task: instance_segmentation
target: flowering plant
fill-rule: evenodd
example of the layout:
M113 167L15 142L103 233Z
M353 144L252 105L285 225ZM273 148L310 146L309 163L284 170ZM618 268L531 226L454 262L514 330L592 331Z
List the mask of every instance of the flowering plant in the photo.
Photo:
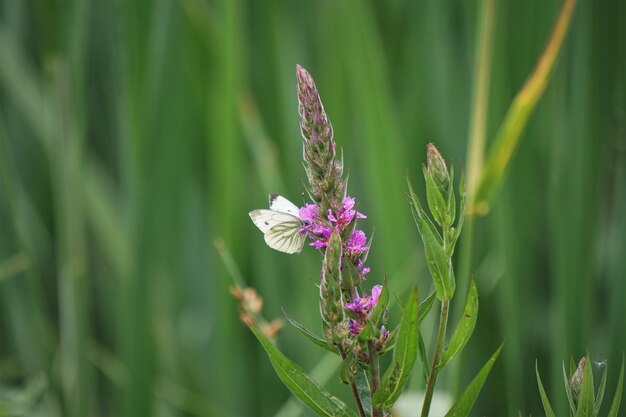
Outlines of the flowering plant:
M403 391L418 358L423 368L426 391L421 413L428 416L438 373L462 350L472 334L476 320L478 305L477 287L472 283L464 313L447 345L444 349L449 304L455 293L455 280L451 259L462 228L465 209L465 190L461 179L458 216L453 170L449 168L434 145L428 145L427 164L423 170L429 209L433 220L426 214L409 181L409 201L418 230L422 237L427 263L433 279L434 291L419 304L415 286L403 307L400 323L395 327L388 324L389 292L386 282L374 285L369 291L362 288L371 269L365 265L371 244L364 231L358 228L357 222L368 217L359 210L355 198L347 194L347 180L343 174L343 160L338 156L332 125L325 111L316 86L310 74L301 66L297 66L298 94L300 124L303 141L303 160L308 182L307 191L312 201L299 208L282 196L270 195L270 209L250 211L250 218L264 234L266 242L271 248L287 253L301 252L306 242L323 254L319 288L319 299L323 337L318 336L288 315L287 320L312 342L339 355L342 360L341 381L351 386L359 417L381 417L389 415L391 408ZM348 406L320 386L280 352L271 340L276 336L276 327L260 320L260 304L255 293L251 301L245 290L236 289L232 292L239 301L242 318L263 345L278 375L292 393L321 416L357 416ZM448 415L467 415L499 352L499 348L450 410ZM418 326L437 300L441 303L440 325L432 362L428 362L428 354ZM390 366L383 373L379 357L388 352L393 352Z

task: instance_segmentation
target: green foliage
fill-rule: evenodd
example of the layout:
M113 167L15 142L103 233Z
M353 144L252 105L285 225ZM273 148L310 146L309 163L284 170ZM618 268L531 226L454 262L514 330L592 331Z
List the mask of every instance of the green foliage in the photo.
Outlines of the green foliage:
M34 375L46 374L50 386L40 404L43 416L69 416L85 407L82 415L131 417L156 415L215 416L271 415L289 404L287 416L303 415L303 407L278 381L267 383L273 372L259 344L240 323L228 291L231 266L224 266L212 243L217 237L230 249L242 276L263 295L268 316L280 315L280 305L320 335L315 285L319 284L319 254L307 247L297 258L271 252L245 215L261 205L272 191L301 204L303 171L294 91L296 62L314 70L350 175L350 190L368 217L359 227L377 234L368 262L377 281L388 271L391 292L402 294L417 280L426 295L431 281L403 194L405 169L417 176L427 141L434 141L459 171L468 173L468 199L472 197L466 158L477 18L482 2L291 2L286 8L279 2L195 1L64 1L61 8L55 2L0 0L0 381L15 390ZM626 345L626 302L626 258L624 125L625 8L619 0L601 2L580 2L545 94L533 111L490 204L493 213L475 222L476 239L468 252L461 236L457 252L460 261L471 253L466 275L457 269L458 310L450 315L459 318L470 276L476 276L484 309L472 339L451 366L481 355L485 345L507 337L506 354L498 361L499 383L486 385L472 412L478 415L539 415L542 409L535 379L528 370L537 356L547 369L557 369L570 352L594 351L617 363ZM496 2L489 98L484 127L490 147L510 104L536 64L556 18L556 2ZM350 391L336 382L337 357L297 336L281 341L286 353L326 387L350 405ZM430 347L437 314L431 313L422 322L423 340ZM618 372L609 372L604 403L609 408ZM557 371L543 381L549 393L563 388ZM568 415L565 395L551 399L557 415ZM437 388L457 390L451 368ZM84 250L68 251L68 239L83 235ZM419 389L422 378L416 374L407 389ZM79 156L77 163L65 164L71 154Z
M542 382L539 374L537 362L536 362L535 366L537 382L544 410L546 414L546 417L555 417L555 414L547 396ZM566 388L568 391L568 397L570 397L568 384L566 384Z
M499 355L504 343L503 343L496 351L479 372L470 383L465 390L456 401L446 415L446 417L464 417L468 416L471 409L482 388L489 373Z
M624 354L622 352L622 363L619 376L617 385L614 397L607 417L617 417L620 407L622 394L623 390L624 372L624 366L625 362L624 358Z
M579 363L577 369L573 364L573 360L570 360L570 376L567 375L564 363L563 367L564 384L569 405L570 416L579 417L599 417L605 390L608 371L608 367L604 368L596 396L592 364L588 354ZM620 404L623 386L624 362L624 357L622 354L622 363L616 391L611 407L607 416L612 417L617 416ZM547 417L553 417L555 414L549 400L540 377L536 363L536 376L541 398Z
M373 399L374 404L389 408L395 402L402 392L411 374L417 353L418 328L417 323L418 301L417 288L414 287L404 309L398 331L393 352L392 362L382 378L380 386Z
M477 318L478 312L478 294L476 286L473 280L470 283L470 289L463 314L458 323L448 345L445 350L438 366L438 368L442 368L462 351L473 333Z
M444 246L444 242L433 224L424 211L414 191L408 176L407 179L412 214L423 241L426 260L439 300L450 300L454 294L455 286L454 274L452 268L451 259L447 255Z
M318 346L331 352L337 353L336 349L330 345L329 345L327 341L316 335L308 329L303 325L294 319L283 309L283 313L288 322L294 326L297 330L309 340Z
M251 326L250 328L265 350L277 374L283 383L288 387L291 392L319 415L331 417L356 417L357 415L352 411L341 401L329 393L301 370L301 368L291 361L276 348L258 328Z

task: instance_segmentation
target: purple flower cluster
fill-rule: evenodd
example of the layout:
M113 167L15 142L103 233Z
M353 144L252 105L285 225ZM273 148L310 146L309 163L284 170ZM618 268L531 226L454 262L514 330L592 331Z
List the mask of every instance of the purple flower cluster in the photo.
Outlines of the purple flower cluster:
M355 199L346 195L338 211L333 214L333 210L329 208L325 216L323 216L317 204L307 204L301 208L299 213L300 217L305 223L300 233L306 234L313 242L309 244L317 249L322 249L326 247L333 230L337 230L341 235L352 224L355 219L363 219L367 217L354 209L355 203ZM370 248L367 245L367 238L363 230L355 229L344 243L342 248L345 255L352 260L357 260L359 270L363 276L368 273L370 269L363 266L363 262L359 257Z
M370 268L365 266L361 255L369 250L366 234L361 230L354 227L356 219L364 219L368 217L355 209L356 202L352 196L346 196L337 212L329 208L327 213L320 213L319 204L308 204L300 208L299 215L304 224L300 232L307 235L313 241L309 244L317 249L325 249L334 229L344 236L346 230L353 229L349 236L342 242L342 252L345 259L355 264L362 278L370 272ZM361 332L367 323L370 314L376 305L382 290L383 285L377 285L372 288L371 295L366 293L362 297L357 294L344 306L358 317L349 319L348 324L351 335L356 336ZM380 330L382 340L386 340L389 334L383 325Z
M366 293L362 297L356 296L351 303L347 303L345 307L355 313L358 317L354 319L349 319L349 327L350 333L354 336L358 335L366 325L370 314L376 306L383 288L383 285L375 285L372 289L371 296ZM383 324L381 328L381 335L383 339L387 339L388 335L389 335Z

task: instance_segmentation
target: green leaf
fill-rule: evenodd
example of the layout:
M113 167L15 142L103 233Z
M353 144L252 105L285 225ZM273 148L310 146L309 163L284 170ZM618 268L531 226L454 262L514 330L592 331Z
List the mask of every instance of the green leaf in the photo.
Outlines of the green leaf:
M443 368L446 364L460 353L472 335L476 322L478 311L478 295L476 286L473 280L470 283L470 287L463 315L458 323L450 342L445 351L439 364L437 365L438 369Z
M359 396L363 409L368 416L372 415L372 407L371 392L368 380L366 376L366 373L363 369L359 368L357 372L354 376L354 381L356 385Z
M303 370L284 355L258 328L251 326L250 329L259 341L267 353L273 367L280 379L292 393L319 415L331 417L335 416L352 417L357 417L356 413L348 408L344 403L337 398L333 396L308 376Z
M570 416L574 416L576 412L576 407L573 401L568 375L567 375L565 367L565 363L563 361L562 365L564 381L565 389L568 400L568 402L570 409ZM572 367L573 360L570 356L570 370Z
M622 393L623 389L624 371L624 354L622 354L622 362L620 374L614 398L609 412L607 417L617 417L620 406Z
M595 400L594 417L598 415L603 399L604 394L606 385L607 377L607 372L608 368L605 364L604 370L602 374L601 380Z
M337 353L337 350L329 344L328 345L327 341L316 335L309 330L300 323L294 319L283 309L283 313L288 322L292 324L299 332L316 345L334 353Z
M426 387L428 382L429 370L429 365L428 355L423 338L421 332L418 331L418 357L422 370L423 381Z
M471 382L446 415L446 417L467 417L479 393L483 386L486 379L490 372L492 367L499 355L504 345L504 341Z
M417 352L417 336L418 332L417 319L418 303L417 288L414 287L403 313L393 354L392 362L385 373L380 385L374 396L373 401L375 407L390 407L400 395L411 373L415 360Z
M436 294L435 292L431 292L428 297L421 302L418 309L418 327L430 311L434 303Z
M411 181L407 178L411 200L411 210L424 244L424 248L427 264L433 280L438 298L443 301L451 299L455 290L455 282L451 263L444 250L442 240L431 221L423 210L419 201L412 188Z
M593 417L593 414L595 407L594 383L591 362L589 356L587 355L583 371L583 379L578 400L576 415L576 417Z
M536 362L536 376L541 398L543 405L544 410L546 414L546 417L556 417L552 407L547 396L538 371L537 360Z
M433 217L438 224L443 225L447 210L447 205L432 175L428 171L424 165L423 170L426 186L427 201Z
M460 203L459 218L457 223L456 228L451 228L452 231L454 231L454 235L449 244L447 255L451 258L453 254L455 249L455 247L463 227L465 217L466 209L466 203L467 197L465 185L465 179L462 173L460 180L459 189L460 199Z

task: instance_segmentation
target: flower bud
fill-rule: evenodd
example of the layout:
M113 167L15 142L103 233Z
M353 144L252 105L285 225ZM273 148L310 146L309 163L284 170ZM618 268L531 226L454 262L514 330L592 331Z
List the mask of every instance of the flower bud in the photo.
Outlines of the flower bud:
M338 232L334 230L327 244L323 265L322 280L320 287L320 310L325 326L325 335L329 343L338 345L345 336L343 329L344 313L343 298L341 288L341 240Z
M578 403L579 396L583 381L584 374L584 370L586 363L586 357L582 357L579 362L578 366L576 370L572 375L569 382L573 400L575 405L579 404Z
M437 148L430 142L427 146L427 170L432 176L436 184L444 198L448 195L451 185L450 176L445 161Z
M336 157L336 147L333 137L333 127L325 111L313 78L304 68L298 65L297 70L299 115L301 131L304 141L303 158L308 181L310 186L309 193L315 202L320 205L321 212L325 213L330 207L336 212L340 207L345 194L346 186L346 180L342 178L343 172L343 165L341 159Z

